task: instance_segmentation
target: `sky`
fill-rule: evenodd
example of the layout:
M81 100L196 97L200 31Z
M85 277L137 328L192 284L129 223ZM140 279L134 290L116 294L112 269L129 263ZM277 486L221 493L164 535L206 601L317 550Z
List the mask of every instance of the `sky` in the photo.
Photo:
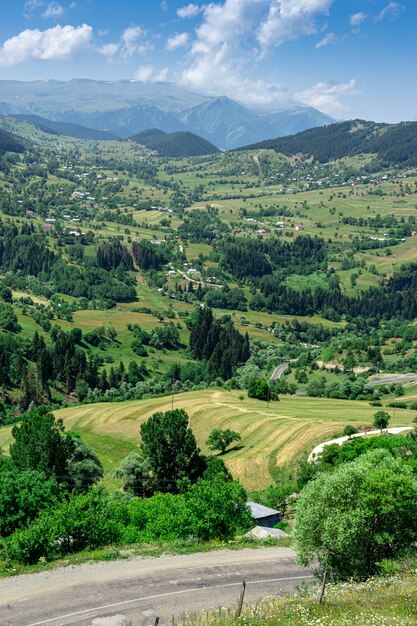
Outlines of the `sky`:
M253 108L276 108L295 101L313 106L337 119L359 118L387 122L417 120L417 0L219 0L214 2L169 0L0 0L2 18L0 24L0 79L31 80L87 78L101 80L132 79L145 82L162 81L176 82L190 90L215 96L227 95Z

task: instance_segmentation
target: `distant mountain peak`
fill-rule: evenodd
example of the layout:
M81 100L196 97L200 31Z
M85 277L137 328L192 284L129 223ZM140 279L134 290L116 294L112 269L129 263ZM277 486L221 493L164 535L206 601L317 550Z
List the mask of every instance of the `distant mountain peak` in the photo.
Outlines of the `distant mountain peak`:
M151 128L158 128L168 133L189 131L224 149L229 149L271 138L291 134L305 129L330 123L333 119L313 108L295 103L272 111L271 107L255 110L227 96L221 95L217 97L200 94L173 83L165 82L146 83L129 79L110 81L78 78L70 81L0 81L0 114L9 115L13 114L36 115L52 122L69 123L100 131L107 130L117 136L125 138Z

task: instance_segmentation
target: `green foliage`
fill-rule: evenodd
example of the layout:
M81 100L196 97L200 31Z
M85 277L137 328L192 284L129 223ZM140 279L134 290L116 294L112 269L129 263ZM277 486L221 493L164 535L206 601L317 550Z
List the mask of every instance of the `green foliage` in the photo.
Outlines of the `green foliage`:
M66 439L62 435L64 428L62 420L55 420L54 416L44 407L24 413L20 425L13 426L12 433L14 440L10 447L10 454L16 467L20 471L35 470L43 473L49 478L55 476L59 483L65 481L67 474L68 448Z
M195 481L204 471L204 462L202 458L193 433L189 425L187 413L181 409L164 412L159 412L152 415L147 422L143 423L140 428L141 440L141 452L148 462L156 490L163 492L176 492L178 479L187 478Z
M0 330L11 332L15 333L20 331L21 329L16 316L11 305L4 302L0 302Z
M239 482L224 480L222 476L218 475L210 480L200 479L192 486L186 480L182 485L181 493L177 495L167 494L158 494L146 500L135 499L128 506L131 521L125 533L125 541L144 541L167 540L191 537L202 540L208 540L218 538L231 539L238 531L249 527L251 520L246 508L246 494Z
M248 384L248 397L253 398L260 400L269 401L271 398L271 391L268 383L264 380L251 380Z
M385 411L380 411L376 412L373 417L373 423L375 427L376 428L381 430L381 431L387 428L390 420L390 415Z
M54 478L47 479L43 473L34 470L18 471L13 467L1 467L0 480L0 537L6 537L17 529L26 525L35 519L41 510L50 507L55 504L60 495L59 488Z
M243 336L237 331L229 318L222 322L215 319L210 308L200 308L195 318L191 321L190 348L194 358L208 360L212 379L220 376L224 381L229 379L238 365L246 362L250 356L249 341L248 335Z
M350 437L354 434L358 433L358 429L354 426L349 424L350 425L346 425L343 431L343 435Z
M67 488L79 491L86 491L100 480L103 476L103 467L100 460L94 451L90 449L82 439L72 433L66 433L66 447L68 452L67 456L65 484Z
M361 457L351 463L340 466L332 473L323 473L304 488L297 504L294 534L298 563L306 565L317 559L321 571L326 570L333 578L364 578L374 573L380 560L394 556L403 548L411 545L417 538L417 482L402 463L383 450L376 450Z
M127 501L125 497L109 496L104 490L94 489L83 495L72 495L66 500L41 513L28 527L16 531L3 543L3 555L10 560L27 564L36 563L41 557L49 560L73 552L121 542L147 542L192 538L203 541L214 539L231 539L239 531L249 527L251 519L246 508L246 494L240 483L227 479L218 473L210 479L201 479L192 486L187 479L181 483L180 494L159 493L147 499L135 498Z
M0 156L7 152L13 152L20 153L25 150L25 146L21 138L7 131L0 129Z
M123 490L133 496L146 497L152 494L155 487L150 465L147 459L138 453L133 452L124 458L121 464L115 472L114 477L123 481Z
M72 495L57 506L43 512L28 528L16 531L5 543L5 553L9 559L29 564L35 563L42 557L49 560L71 552L75 552L88 548L92 549L120 541L126 520L126 510L122 502L107 495L105 491L98 489L93 489L86 494L80 495Z
M206 444L209 449L214 451L219 450L223 455L226 450L233 442L237 442L241 440L240 434L230 429L214 429L210 434L207 440Z

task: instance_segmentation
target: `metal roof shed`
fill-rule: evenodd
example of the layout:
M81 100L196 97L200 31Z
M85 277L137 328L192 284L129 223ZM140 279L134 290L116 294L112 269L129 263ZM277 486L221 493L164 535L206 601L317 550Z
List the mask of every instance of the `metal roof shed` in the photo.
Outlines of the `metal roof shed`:
M257 522L259 526L272 528L279 522L281 521L281 513L278 511L255 502L249 501L246 503L252 516Z

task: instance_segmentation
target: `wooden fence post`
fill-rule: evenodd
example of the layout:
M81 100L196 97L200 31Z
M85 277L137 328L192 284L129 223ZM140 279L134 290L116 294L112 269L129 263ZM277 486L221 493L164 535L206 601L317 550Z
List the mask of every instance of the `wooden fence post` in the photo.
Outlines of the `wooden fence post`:
M236 619L238 619L241 615L243 604L245 593L246 587L246 583L243 579L242 584L241 591L239 599L238 604L236 615Z
M322 604L325 590L327 579L327 570L326 570L323 575L322 585L321 588L319 597L318 602L319 605Z

